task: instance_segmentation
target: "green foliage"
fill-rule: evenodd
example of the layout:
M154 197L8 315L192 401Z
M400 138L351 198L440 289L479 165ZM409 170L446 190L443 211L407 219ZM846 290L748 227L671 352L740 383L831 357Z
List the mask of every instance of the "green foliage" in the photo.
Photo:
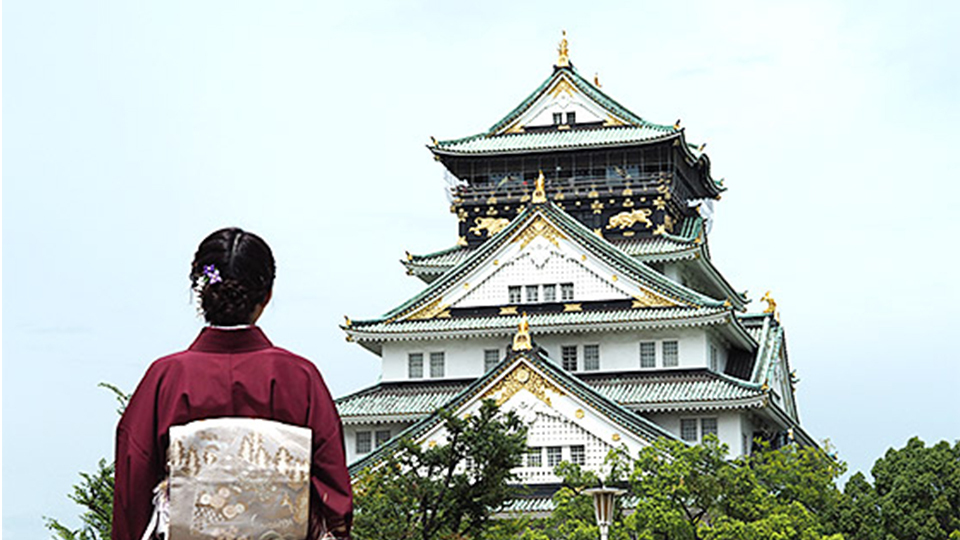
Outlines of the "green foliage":
M114 486L114 464L101 458L96 472L90 473L80 472L81 482L73 486L73 492L67 496L83 508L79 517L82 524L79 529L71 529L55 518L44 517L45 526L60 540L109 540L111 536ZM117 413L121 416L131 396L112 384L102 382L97 385L113 393L118 403Z
M77 529L70 529L56 519L44 517L45 527L54 533L54 538L65 540L109 540L111 535L114 485L114 465L101 458L98 465L98 470L92 474L81 472L81 482L74 486L69 498L85 509L80 514L81 527Z
M914 437L901 450L889 449L882 458L877 460L871 472L875 480L872 487L862 474L858 473L848 480L837 516L837 528L853 540L928 540L960 537L960 441L952 446L944 440L928 448L921 439Z
M460 419L447 412L442 412L447 443L429 447L423 447L408 440L401 440L396 451L377 467L363 471L355 484L354 535L360 539L433 539L479 537L485 532L491 515L519 493L518 488L510 483L515 477L512 470L520 465L526 448L526 428L514 413L501 414L494 401L486 400L477 414Z
M623 448L612 452L607 461L611 472L608 482L629 484L629 492L618 503L628 498L632 511L616 513L610 536L612 540L728 540L757 539L800 540L843 539L824 535L833 532L825 523L831 507L842 497L832 483L844 468L820 450L793 446L774 451L766 448L750 457L729 461L725 458L727 449L714 438L708 438L703 444L691 446L681 442L661 439L631 458ZM556 471L564 480L564 487L555 495L556 510L539 525L544 538L595 539L598 534L589 497L579 494L582 487L596 485L597 478L565 464ZM529 536L530 540L541 540L541 536Z

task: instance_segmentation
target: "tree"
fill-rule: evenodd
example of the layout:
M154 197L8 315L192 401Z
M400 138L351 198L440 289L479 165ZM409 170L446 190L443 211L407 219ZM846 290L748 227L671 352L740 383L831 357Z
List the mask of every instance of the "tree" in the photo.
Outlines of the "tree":
M81 482L73 486L73 492L67 496L84 509L80 514L81 528L71 529L55 518L44 517L45 526L55 534L55 538L63 540L109 540L111 536L114 486L114 464L102 458L95 473L80 472ZM115 386L107 383L97 385L114 393L118 403L117 413L122 415L130 396Z
M354 535L360 539L388 538L393 540L477 537L484 532L491 515L519 493L517 486L509 483L516 478L512 470L520 465L526 448L526 427L513 412L501 413L493 400L485 400L476 414L460 418L449 412L442 412L447 443L424 447L408 439L401 439L396 450L381 463L361 472L355 485L354 522Z
M928 540L960 537L960 441L952 446L944 440L928 448L920 438L913 437L902 450L890 449L876 461L872 470L875 483L871 486L864 476L859 473L850 478L845 487L844 496L837 519L837 528L852 539L861 540Z
M703 444L690 446L681 442L663 439L640 451L636 458L629 456L624 449L615 450L608 460L611 470L610 482L627 481L632 511L615 520L610 533L613 540L704 540L779 539L818 540L833 533L830 509L841 496L833 483L844 467L819 449L791 446L776 450L765 449L750 456L731 461L725 458L727 448L711 436ZM574 533L594 523L592 513L571 513L572 504L556 499L557 509L547 522L563 515L567 520L563 527L567 534L558 537L579 538Z

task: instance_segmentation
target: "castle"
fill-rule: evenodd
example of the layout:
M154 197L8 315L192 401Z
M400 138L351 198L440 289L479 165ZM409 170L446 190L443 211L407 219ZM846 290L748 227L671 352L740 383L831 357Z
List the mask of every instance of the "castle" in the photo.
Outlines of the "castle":
M466 415L488 397L519 414L529 426L528 450L518 476L528 485L555 486L554 465L564 460L597 470L611 447L625 445L633 453L660 437L696 443L712 433L730 448L731 457L750 453L757 438L777 446L790 442L816 444L800 425L784 336L773 299L765 294L766 311L746 313L747 297L736 291L712 262L708 241L714 205L726 188L713 178L703 146L690 142L680 124L654 124L622 106L573 68L565 36L551 74L532 94L484 133L451 140L433 140L429 148L451 179L451 210L458 218L459 240L455 246L425 255L408 254L402 265L427 285L420 293L375 319L347 320L342 328L349 339L383 359L380 383L338 399L352 473L378 460L402 434L427 445L443 440L439 408Z

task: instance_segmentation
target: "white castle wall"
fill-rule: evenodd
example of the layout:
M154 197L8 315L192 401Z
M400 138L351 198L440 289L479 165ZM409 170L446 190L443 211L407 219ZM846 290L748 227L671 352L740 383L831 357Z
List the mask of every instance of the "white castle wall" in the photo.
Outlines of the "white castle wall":
M660 342L667 340L677 340L679 347L678 367L674 368L663 368L659 363L655 369L679 369L709 366L708 338L704 329L669 329L653 331L591 332L564 334L536 334L534 329L534 341L546 350L551 360L560 365L561 361L561 350L564 345L579 345L580 367L582 371L583 345L596 344L600 345L600 371L640 370L640 341L655 341L660 355ZM484 373L484 349L497 349L502 359L511 340L505 338L465 338L395 342L384 343L382 353L383 364L382 381L408 380L408 354L413 353L424 353L424 379L430 379L429 352L443 352L445 359L444 379L476 378Z

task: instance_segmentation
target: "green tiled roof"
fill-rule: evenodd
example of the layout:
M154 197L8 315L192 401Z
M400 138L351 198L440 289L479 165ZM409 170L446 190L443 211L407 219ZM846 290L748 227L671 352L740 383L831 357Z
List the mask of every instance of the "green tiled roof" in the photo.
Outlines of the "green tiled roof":
M591 374L581 373L574 375L592 389L614 402L632 409L647 410L663 410L667 408L682 408L686 405L704 408L721 408L743 405L743 401L763 396L759 386L701 369L671 371ZM422 382L417 381L380 384L337 400L337 407L345 422L360 421L374 417L407 417L415 419L429 414L454 397L469 385L469 381Z
M646 265L627 255L589 230L582 224L549 201L542 204L530 205L495 236L474 250L451 270L431 283L417 295L377 319L353 321L352 326L343 328L348 332L357 329L383 323L394 318L404 316L429 302L440 293L455 283L460 276L482 264L521 227L526 225L536 215L541 215L555 224L558 228L585 248L605 261L623 275L630 276L659 293L697 307L723 308L723 301L711 298L677 283ZM396 322L387 324L400 324Z
M671 126L660 126L647 122L627 109L611 98L594 85L580 76L578 71L571 65L563 68L556 68L552 74L535 90L514 109L490 128L485 134L490 135L494 134L509 126L512 122L518 118L539 98L541 94L549 88L555 80L566 75L576 88L616 116L629 123L637 125L647 125L667 128Z
M443 405L446 410L455 411L477 396L477 394L514 365L524 359L540 370L556 384L563 388L572 395L593 407L601 414L642 439L651 442L661 437L676 440L676 436L652 422L612 401L594 390L578 378L562 369L542 355L542 349L535 348L529 351L511 352L495 367L468 385ZM412 438L416 440L438 424L442 419L437 411L433 411L387 443L350 466L350 475L355 475L364 468L376 464L389 452L393 451L400 440L404 438Z
M529 323L538 333L572 331L580 330L583 325L614 323L620 325L634 323L639 327L668 327L693 326L723 322L723 317L729 310L723 307L653 308L620 310L547 313L533 313L529 315ZM419 319L389 322L385 321L355 322L345 330L359 341L374 333L380 340L392 335L415 339L418 333L431 332L486 331L491 334L513 335L520 321L521 315Z
M719 408L734 405L741 401L762 396L762 392L758 386L705 370L699 369L670 372L666 371L643 373L607 374L584 377L585 382L608 398L628 407L645 410L652 409L662 410L666 406L673 408L681 408L685 405L702 404L710 401L708 408Z
M441 141L433 150L438 153L475 154L494 153L504 153L593 147L620 146L672 138L677 136L678 132L671 127L646 125L636 126L601 127L582 129L558 130L509 134L494 136L478 135L452 141Z
M441 407L469 385L470 380L446 381L439 382L389 383L382 383L340 398L336 400L338 412L345 421L357 417L372 417L389 416L393 418L406 417L415 420Z
M694 242L700 235L703 219L698 216L685 218L675 234L665 234L611 242L615 246L629 256L637 257L643 260L655 261L669 255L690 252L699 246ZM411 255L409 259L402 261L407 268L414 272L427 272L436 273L448 270L461 262L472 253L473 249L465 246L454 246L437 252L421 255Z

